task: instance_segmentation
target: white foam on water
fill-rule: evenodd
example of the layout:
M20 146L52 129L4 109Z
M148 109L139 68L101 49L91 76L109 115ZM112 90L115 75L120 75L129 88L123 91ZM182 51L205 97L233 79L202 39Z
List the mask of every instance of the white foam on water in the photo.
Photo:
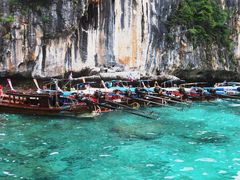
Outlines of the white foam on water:
M16 175L11 173L7 171L3 171L3 174L10 176L16 176Z
M154 164L146 164L146 167L154 167Z
M148 133L146 134L148 135L155 135L155 133L150 132Z
M205 172L203 173L202 174L202 175L207 176L209 174Z
M6 158L2 159L7 162L9 162L11 161Z
M185 167L179 170L182 171L191 171L195 169L192 167Z
M231 176L236 180L240 180L240 171L238 171L237 176Z
M222 153L224 151L222 150L214 150L214 152L218 153Z
M199 158L201 159L197 159L194 161L207 162L217 162L215 159L211 158Z
M101 157L107 157L112 156L107 154L102 154L98 156Z
M240 104L229 104L230 107L240 107Z
M184 160L178 159L176 159L175 162L179 162L180 163L184 162Z
M240 161L240 158L234 158L233 161Z
M221 170L217 173L220 174L226 174L228 172L224 170Z
M188 144L192 144L193 145L198 143L195 142L188 142Z
M174 176L165 176L164 179L174 179L176 177Z
M198 130L197 135L203 135L209 132L207 131L199 131Z
M0 133L0 136L6 136L6 134L4 133Z
M113 147L111 146L107 146L103 147L103 149L108 149Z
M54 152L50 153L50 155L56 155L60 153L58 152Z

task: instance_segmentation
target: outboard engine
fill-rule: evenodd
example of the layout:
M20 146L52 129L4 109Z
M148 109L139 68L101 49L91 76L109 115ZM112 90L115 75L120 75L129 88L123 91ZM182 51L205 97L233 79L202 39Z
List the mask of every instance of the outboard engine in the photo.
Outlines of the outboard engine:
M159 93L161 90L162 89L158 86L157 85L154 89L155 94L156 93Z
M145 89L144 88L140 89L140 96L138 97L144 98L145 98L145 97L148 93L149 92Z
M94 97L98 99L99 98L102 96L102 92L97 90L97 91L94 92Z
M86 104L89 109L94 109L94 105L93 101L92 101L89 99L85 97L84 97L80 100L85 103L86 103Z
M104 95L101 91L96 90L98 91L95 91L93 95L97 100L98 103L100 103L104 102L104 98L105 100Z
M238 87L237 90L238 91L240 92L240 87Z
M210 88L209 93L214 94L216 94L216 89L211 89Z
M136 87L138 88L135 88L135 92L137 96L137 97L141 97L142 91L140 87Z
M200 88L197 88L196 91L197 93L202 94L203 94L203 92L204 90Z
M130 90L128 90L125 92L125 96L130 97L132 94Z
M136 94L140 93L141 89L138 87L136 89L135 87L135 92Z
M186 94L186 92L184 88L182 87L179 88L179 93L184 94L182 95Z

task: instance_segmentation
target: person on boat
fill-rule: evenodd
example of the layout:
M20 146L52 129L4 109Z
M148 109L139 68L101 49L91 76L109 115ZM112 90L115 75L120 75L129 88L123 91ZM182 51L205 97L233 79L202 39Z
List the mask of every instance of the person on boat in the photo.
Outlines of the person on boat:
M64 86L62 87L63 91L67 91L67 86Z
M203 95L204 91L204 89L200 88L196 88L196 93L201 94L199 95Z
M98 90L97 89L94 93L94 97L96 98L98 103L104 103L105 101L105 94Z
M154 82L154 87L160 87L157 81Z
M112 83L110 82L106 82L105 85L108 89L112 87Z
M170 91L166 91L166 95L169 96L173 95L172 94Z
M141 89L142 88L139 87L135 88L135 92L138 98L139 97L140 98L142 93L141 90Z
M132 96L132 92L130 90L126 90L125 93L126 98L127 97L131 97Z
M150 88L151 87L148 81L145 85L147 87L145 88Z

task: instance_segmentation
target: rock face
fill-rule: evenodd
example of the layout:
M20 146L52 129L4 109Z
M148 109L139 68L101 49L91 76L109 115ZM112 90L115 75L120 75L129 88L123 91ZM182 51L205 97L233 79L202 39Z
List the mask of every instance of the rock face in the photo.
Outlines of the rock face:
M186 40L185 34L180 31L180 28L176 28L173 33L176 35L173 44L174 46L170 48L166 45L167 31L165 24L166 20L176 8L180 0L94 0L54 0L50 1L44 0L39 1L28 0L26 4L19 0L0 0L0 16L2 20L0 23L0 76L19 74L30 77L44 77L61 76L69 72L80 72L84 69L104 66L109 67L117 65L123 65L128 68L136 69L143 73L155 74L165 73L187 77L190 75L197 77L204 76L210 72L213 74L220 74L223 72L233 74L240 73L240 13L239 15L240 3L236 0L219 0L223 8L229 9L234 12L229 25L234 31L232 38L234 42L233 50L234 54L234 58L223 53L219 54L219 47L213 45L210 51L206 51L205 47L200 46L194 49L191 43Z

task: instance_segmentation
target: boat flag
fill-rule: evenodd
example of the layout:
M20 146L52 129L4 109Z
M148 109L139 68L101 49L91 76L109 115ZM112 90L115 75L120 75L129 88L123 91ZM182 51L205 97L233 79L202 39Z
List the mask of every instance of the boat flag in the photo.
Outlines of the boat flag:
M3 94L3 88L1 84L0 85L0 96L4 95Z
M39 93L43 90L39 87L39 85L36 79L33 79L35 86L36 84L37 89L37 93Z
M54 81L56 88L57 91L63 92L63 91L58 85L58 80L54 79Z
M104 81L102 79L101 83L104 88L107 89L107 88Z
M72 71L69 75L68 79L71 80L73 80Z
M147 88L144 82L142 81L143 88Z
M134 81L136 79L132 73L130 72L127 77L128 77L129 82L130 81Z
M16 91L13 87L11 80L12 79L7 79L7 81L9 85L12 92L16 92Z
M157 81L154 82L154 87L159 87L159 85Z

